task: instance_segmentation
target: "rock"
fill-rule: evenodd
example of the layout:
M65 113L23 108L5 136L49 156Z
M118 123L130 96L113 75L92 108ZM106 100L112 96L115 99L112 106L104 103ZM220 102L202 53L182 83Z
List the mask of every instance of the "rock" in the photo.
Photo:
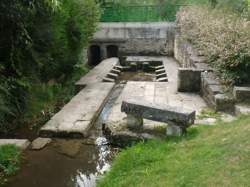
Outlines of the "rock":
M195 120L195 124L200 125L215 125L217 121L217 119L215 118L205 118L203 119L199 119Z
M11 145L15 145L18 149L22 150L26 150L30 144L30 141L26 139L0 139L0 146L2 145L6 145L10 144Z
M235 99L239 102L250 101L250 87L234 87L234 91L233 91Z
M129 129L133 130L137 130L142 129L143 123L143 119L139 116L131 114L128 114L127 117L127 125Z
M198 70L190 68L179 68L178 71L178 91L181 92L200 92L201 86L201 70Z
M182 128L178 126L173 123L169 123L169 124L166 129L166 135L169 136L174 136L179 137L183 135L184 133L185 135L185 129Z
M48 138L38 138L34 140L31 145L31 149L34 150L40 150L44 148L47 144L51 143L52 139Z

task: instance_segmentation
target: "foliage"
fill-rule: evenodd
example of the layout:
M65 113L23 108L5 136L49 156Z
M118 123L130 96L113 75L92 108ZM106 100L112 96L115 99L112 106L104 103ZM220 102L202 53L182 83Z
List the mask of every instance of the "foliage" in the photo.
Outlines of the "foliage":
M82 53L88 42L95 30L97 22L99 18L99 7L94 1L90 0L21 0L15 0L13 1L5 0L0 1L0 32L1 36L0 41L1 52L0 57L0 132L6 130L10 127L8 123L11 119L16 118L21 115L25 109L27 98L32 91L32 85L45 84L51 81L61 83L71 78L72 74L79 67L78 64L83 62Z
M250 81L250 25L248 20L244 16L244 14L240 15L236 10L234 12L225 7L221 9L212 9L205 7L188 7L181 10L178 14L177 24L180 29L181 27L181 36L186 40L192 42L199 51L200 54L206 56L211 64L218 70L224 80L229 83L240 84L249 83Z
M187 137L162 140L157 140L139 144L135 146L122 151L115 160L110 171L99 182L98 186L103 187L122 187L131 186L142 187L146 186L155 187L166 186L170 187L179 186L191 187L196 186L248 186L250 181L249 177L250 173L250 144L249 140L250 128L250 116L242 117L235 121L227 124L219 124L216 126L202 126L190 129L188 133Z
M18 167L20 163L20 153L14 145L3 145L5 146L0 146L0 185L1 185L6 182L6 181L5 177L8 176L13 175L18 169Z

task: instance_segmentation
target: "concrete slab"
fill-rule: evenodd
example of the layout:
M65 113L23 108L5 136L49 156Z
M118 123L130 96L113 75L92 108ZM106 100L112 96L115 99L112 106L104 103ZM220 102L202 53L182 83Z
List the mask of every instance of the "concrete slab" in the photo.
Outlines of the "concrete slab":
M105 100L111 91L114 86L114 83L96 83L94 84L88 85L81 91L59 112L43 127L41 128L40 132L40 136L45 137L88 137L88 131L91 127L93 122L96 118Z
M103 61L89 72L88 74L83 77L78 81L74 84L79 88L79 90L86 86L86 85L91 84L98 83L102 82L104 76L105 77L113 68L113 67L119 63L119 59L117 58L110 58Z
M10 145L8 144L13 145L14 145L18 148L22 150L26 150L30 144L30 141L26 139L0 139L0 146L5 145Z
M128 82L124 89L122 93L114 104L114 105L110 114L107 121L107 125L111 130L118 131L123 131L126 127L126 114L121 112L121 107L122 101L131 98L140 100L142 99L150 102L162 104L166 104L175 107L183 107L191 110L195 110L199 114L203 108L207 107L205 102L198 94L192 93L177 93L177 82L178 64L173 58L161 57L150 58L156 60L163 61L165 69L167 73L169 82ZM155 122L148 120L144 120L144 124L145 128L154 125L159 124L159 122Z

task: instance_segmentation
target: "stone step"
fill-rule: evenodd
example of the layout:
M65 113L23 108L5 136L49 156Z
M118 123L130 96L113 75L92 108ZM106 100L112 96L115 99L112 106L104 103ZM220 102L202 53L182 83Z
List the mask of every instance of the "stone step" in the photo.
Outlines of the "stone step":
M120 66L116 65L118 66L114 66L114 69L116 69L120 71L123 71L124 67L125 66Z
M109 72L120 75L121 73L121 71L117 69L113 69Z
M156 66L155 69L157 70L166 68L163 66L165 65L159 65L161 66Z
M167 74L166 73L162 73L157 75L156 76L157 80L158 79L167 77Z
M116 80L119 76L119 75L112 73L108 73L107 76L107 78L115 79Z
M153 70L151 69L150 66L149 62L143 62L142 67L142 68L144 72L149 72Z
M103 77L103 82L115 82L115 80L110 78L105 77L104 79Z
M166 77L161 78L157 79L157 82L168 82L168 78Z
M234 87L234 95L235 99L239 102L243 102L248 101L246 102L250 101L250 87Z
M245 115L250 114L250 105L238 104L236 104L235 107L235 111L236 115L239 115L244 114Z
M166 72L165 69L159 69L154 72L157 74L161 74Z

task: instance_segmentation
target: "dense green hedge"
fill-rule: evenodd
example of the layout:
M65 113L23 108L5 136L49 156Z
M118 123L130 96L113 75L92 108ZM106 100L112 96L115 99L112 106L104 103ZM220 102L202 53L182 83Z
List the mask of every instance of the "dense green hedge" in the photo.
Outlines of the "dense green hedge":
M62 82L68 80L81 61L82 50L87 44L95 30L97 22L99 18L99 6L92 0L37 0L1 0L0 5L0 52L0 132L7 129L8 121L22 114L25 109L27 97L32 91L32 85L50 82Z

